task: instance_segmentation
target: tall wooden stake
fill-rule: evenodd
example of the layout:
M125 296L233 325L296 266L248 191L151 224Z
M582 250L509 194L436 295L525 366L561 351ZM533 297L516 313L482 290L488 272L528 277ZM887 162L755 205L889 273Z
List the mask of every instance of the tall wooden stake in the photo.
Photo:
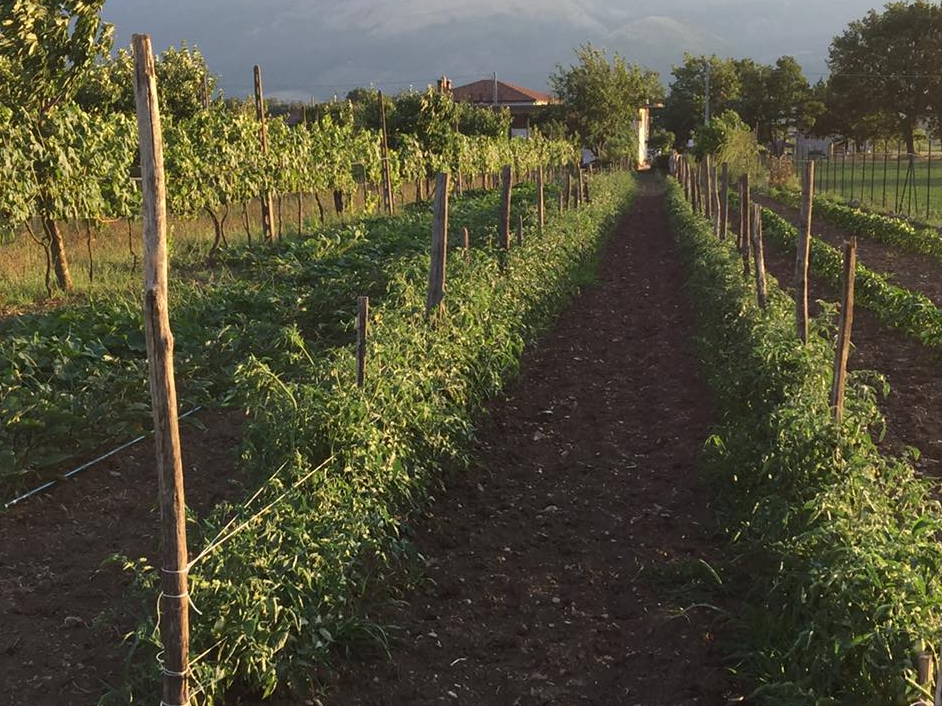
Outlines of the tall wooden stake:
M723 162L721 168L720 201L720 229L719 238L724 241L728 232L729 200L728 198L729 184L729 166L727 162Z
M542 164L538 168L536 176L537 190L538 221L540 232L543 230L545 223L545 211L544 188L544 174Z
M584 194L584 176L582 168L577 166L578 186L576 201L576 206L577 208L581 206L583 202Z
M757 298L758 303L761 308L766 308L767 304L767 289L762 231L761 208L759 205L755 205L752 213L751 232L751 237L752 249L755 271Z
M719 192L719 187L717 169L715 165L710 167L710 183L711 185L709 197L712 204L712 216L714 232L715 236L719 237L720 223Z
M751 208L751 198L749 180L748 174L743 174L740 183L740 206L741 210L740 214L739 245L743 263L743 275L748 277L749 273L750 234L751 230L750 218Z
M357 368L356 373L357 387L362 389L365 379L365 370L367 345L369 310L369 296L358 296L357 335Z
M512 176L511 167L508 165L503 167L501 174L502 180L502 196L499 229L500 241L501 247L505 250L509 250L511 243L511 208Z
M256 116L260 124L260 141L262 153L267 155L268 147L266 118L260 65L255 65L253 70L254 74L254 81ZM273 242L274 238L272 196L270 192L265 191L260 195L263 235L268 242Z
M433 225L428 290L425 314L429 315L440 312L443 307L445 281L448 234L448 203L450 176L446 173L439 173L436 178L435 194L433 205Z
M381 123L381 143L383 170L383 192L384 205L388 215L394 214L394 208L389 161L388 138L386 119L385 103L382 91L380 91L379 96Z
M801 217L796 258L795 283L796 293L796 323L798 335L802 342L807 344L809 333L809 288L808 279L810 248L812 233L812 222L814 178L814 162L810 160L805 165L802 181L802 194Z
M516 236L517 245L522 247L523 243L523 218L522 214L518 214L518 219L517 223Z
M563 210L563 194L561 190L557 192L557 206L558 216L562 216Z
M570 168L566 174L566 208L568 211L571 207L572 194L573 186L572 173Z
M707 155L704 160L703 167L703 180L705 196L704 209L704 214L708 219L712 219L713 213L713 190L711 158Z
M846 385L846 371L849 354L853 319L854 297L854 287L856 264L856 238L852 237L845 247L843 266L842 299L831 394L831 405L834 417L837 422L841 422L844 410L844 400Z
M173 360L173 338L169 323L166 221L166 198L161 126L157 96L156 74L150 39L148 35L133 35L132 40L135 62L135 81L134 85L139 132L142 175L144 260L144 320L155 438L161 524L161 583L159 626L164 658L162 666L162 703L172 706L183 706L189 702L188 679L188 647L189 643L187 557L183 468L179 434Z
M462 247L464 254L466 258L470 256L470 242L469 231L468 227L462 227Z

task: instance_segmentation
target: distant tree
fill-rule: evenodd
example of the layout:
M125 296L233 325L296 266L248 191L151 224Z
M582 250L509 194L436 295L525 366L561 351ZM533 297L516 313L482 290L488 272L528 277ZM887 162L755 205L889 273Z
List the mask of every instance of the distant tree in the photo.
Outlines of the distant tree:
M189 118L202 109L203 84L204 78L211 96L217 86L217 78L210 73L204 57L197 48L190 49L184 41L179 48L171 46L155 58L155 68L157 77L158 99L162 113L178 120ZM106 57L89 72L77 91L76 102L87 111L100 114L107 114L116 112L133 113L135 108L133 88L133 56L130 48L122 48L114 55Z
M40 146L55 133L54 121L58 109L73 100L78 89L96 63L111 47L113 27L101 20L100 13L105 0L19 0L0 4L0 62L6 66L4 79L0 84L0 102L17 111L16 117ZM37 208L51 252L57 282L61 289L68 291L73 288L63 237L54 216L57 207L54 186L57 171L63 167L48 158L49 151L39 149L34 166L38 188Z
M800 66L792 56L782 56L772 66L759 64L749 59L734 62L740 79L740 97L733 105L743 121L754 128L760 142L772 145L779 149L783 146L785 137L792 131L807 132L812 129L818 116L824 111L824 104L817 99Z
M675 143L676 138L673 133L662 128L659 128L652 131L648 139L648 147L653 150L662 153L670 149Z
M686 144L694 129L704 122L706 103L706 80L707 66L710 66L710 104L711 114L718 114L728 109L734 108L740 96L741 86L740 76L735 63L729 59L721 59L714 55L708 57L685 54L683 63L672 68L672 79L664 108L656 117L658 125L674 133L678 141L678 146Z
M852 22L844 32L833 40L829 51L828 118L844 125L851 134L855 132L862 137L874 137L882 130L891 129L901 136L910 152L914 152L916 131L920 123L939 120L942 110L942 81L939 68L942 64L942 8L937 3L917 0L911 3L891 2L881 13L873 10L862 19Z
M575 50L577 62L566 68L559 65L549 81L562 104L567 124L572 132L581 136L586 146L599 156L620 157L631 153L638 146L635 123L638 116L638 109L646 103L663 100L664 90L657 73L629 63L617 53L610 60L605 51L588 44Z

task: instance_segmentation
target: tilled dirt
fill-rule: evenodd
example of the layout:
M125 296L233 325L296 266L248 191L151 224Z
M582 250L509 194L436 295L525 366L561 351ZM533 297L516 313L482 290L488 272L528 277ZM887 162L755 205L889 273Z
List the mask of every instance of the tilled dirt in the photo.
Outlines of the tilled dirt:
M105 563L113 554L155 561L159 551L159 518L153 440L146 440L0 515L0 704L7 706L90 706L112 686L118 684L129 645L122 640L145 615L153 615L154 604L142 605L132 597L130 574L114 563ZM191 420L180 422L188 508L201 515L223 500L238 497L241 488L235 470L242 425L242 412L230 410L200 413L198 422Z
M599 280L576 300L552 331L523 362L521 376L505 398L492 404L475 449L476 468L450 478L448 489L410 538L426 561L429 580L399 602L384 605L371 618L390 627L390 658L365 645L340 663L328 686L327 704L568 704L724 704L731 691L714 635L716 615L703 608L678 613L687 604L675 591L681 566L715 559L718 551L710 499L697 463L716 412L691 346L697 327L683 285L685 278L667 222L663 196L652 178L603 250Z
M848 365L850 371L877 371L885 376L890 387L890 394L879 402L888 426L881 446L889 453L900 453L907 445L917 448L921 453L915 464L924 474L942 478L942 419L937 412L942 406L942 361L937 353L898 330L884 324L872 313L856 302L851 340L853 345ZM786 252L765 241L766 268L790 294L794 292L794 254ZM841 292L821 282L811 271L809 283L812 316L820 313L819 300L839 305ZM851 234L838 228L816 221L812 233L841 250ZM859 260L872 269L880 271L873 241L858 237ZM918 289L917 282L909 282L900 268L895 278L900 285ZM776 204L775 211L784 217L789 209ZM756 200L765 205L771 205L768 199L760 197Z

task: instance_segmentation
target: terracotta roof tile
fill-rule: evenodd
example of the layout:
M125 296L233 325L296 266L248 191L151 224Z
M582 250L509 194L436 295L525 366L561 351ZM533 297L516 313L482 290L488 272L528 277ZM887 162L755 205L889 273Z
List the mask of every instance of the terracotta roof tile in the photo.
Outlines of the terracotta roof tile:
M498 103L546 103L555 102L554 98L548 93L537 91L498 80L497 85ZM483 79L471 83L453 88L452 92L455 100L476 103L492 103L494 99L494 81L490 79Z

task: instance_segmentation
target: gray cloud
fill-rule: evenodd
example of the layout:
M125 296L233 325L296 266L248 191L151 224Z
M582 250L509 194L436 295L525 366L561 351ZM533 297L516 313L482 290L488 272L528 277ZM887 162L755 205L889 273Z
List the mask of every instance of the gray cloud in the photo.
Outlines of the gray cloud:
M118 43L127 44L133 31L150 33L158 49L184 40L201 48L227 95L248 94L253 63L262 65L268 95L324 99L358 85L373 84L390 91L425 86L444 72L460 84L497 71L502 78L541 89L556 64L570 62L574 46L590 41L661 72L666 84L671 65L680 62L685 51L755 58L766 62L788 53L800 60L812 81L826 71L827 48L833 36L872 7L873 0L594 0L278 0L107 0L104 17L115 24Z

